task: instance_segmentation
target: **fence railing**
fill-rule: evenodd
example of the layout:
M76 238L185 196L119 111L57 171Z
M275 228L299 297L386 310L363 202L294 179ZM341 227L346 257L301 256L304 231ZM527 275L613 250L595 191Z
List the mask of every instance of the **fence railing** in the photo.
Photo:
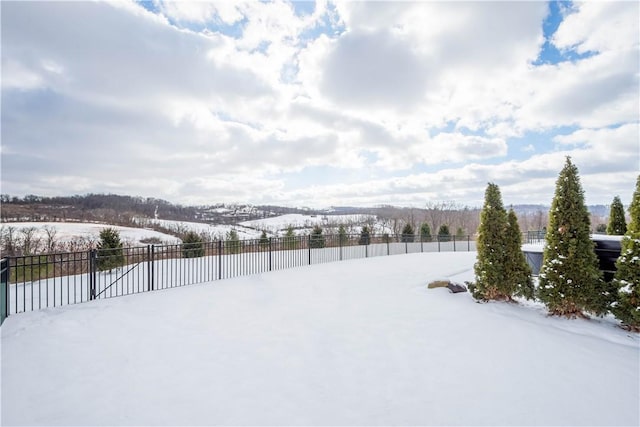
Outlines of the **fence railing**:
M321 237L301 236L164 245L152 245L137 247L7 257L2 259L2 302L2 319L11 314L143 292L170 288L308 265L362 258L424 252L474 251L476 247L470 236L437 236L427 239L382 235L325 235Z
M522 234L524 235L523 242L529 244L541 243L545 241L546 231L547 230L535 230L531 231L528 231Z

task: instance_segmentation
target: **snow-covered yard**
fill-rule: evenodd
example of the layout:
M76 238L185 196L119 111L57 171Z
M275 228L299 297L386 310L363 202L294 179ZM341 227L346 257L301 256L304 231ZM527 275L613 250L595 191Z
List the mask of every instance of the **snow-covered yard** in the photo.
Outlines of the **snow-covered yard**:
M346 261L299 268L10 316L2 326L2 424L73 425L594 425L638 425L640 421L640 338L617 327L614 319L570 320L548 317L537 304L475 303L469 294L452 294L446 289L426 289L427 282L437 279L470 280L476 253L452 253L424 253Z

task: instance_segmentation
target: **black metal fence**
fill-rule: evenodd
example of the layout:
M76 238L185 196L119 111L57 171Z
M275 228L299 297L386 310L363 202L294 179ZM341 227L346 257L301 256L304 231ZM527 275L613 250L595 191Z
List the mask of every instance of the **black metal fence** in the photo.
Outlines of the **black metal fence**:
M140 247L6 257L2 259L2 319L11 314L149 291L176 287L308 265L353 259L423 252L475 251L475 243L470 236L436 236L432 238L415 240L399 236L325 235L320 237L302 236L165 245L151 245Z
M532 231L528 231L524 233L523 232L524 237L523 242L530 244L541 243L545 241L546 231L547 230L534 230Z
M9 286L9 268L8 270L9 261L7 258L3 258L0 262L0 326L8 315Z

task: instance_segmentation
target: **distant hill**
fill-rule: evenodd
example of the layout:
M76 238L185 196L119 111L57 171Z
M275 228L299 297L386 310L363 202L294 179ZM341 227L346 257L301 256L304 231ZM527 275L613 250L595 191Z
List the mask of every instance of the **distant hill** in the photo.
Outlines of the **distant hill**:
M111 194L88 194L63 197L48 197L29 195L22 198L5 195L0 196L1 205L0 218L2 222L29 221L98 221L121 225L135 225L134 218L159 218L167 220L224 223L231 223L291 213L308 213L313 211L303 209L272 206L258 206L235 204L218 204L206 206L185 206L160 199L127 196Z
M427 203L421 208L381 205L369 207L334 206L324 209L313 209L301 207L287 207L271 205L256 206L247 204L215 204L203 206L185 206L160 199L107 194L87 194L61 197L48 197L29 195L21 198L8 195L0 195L0 218L2 222L29 221L97 221L126 226L136 226L135 218L143 218L223 224L235 224L239 222L289 214L307 214L338 215L359 214L372 215L382 218L396 218L417 222L425 218L430 219L434 227L443 222L451 224L456 221L445 213L462 212L469 218L477 216L479 208L472 208L452 203ZM519 217L537 217L539 223L546 222L549 206L535 204L522 204L512 206ZM593 216L607 218L609 206L595 205L588 207ZM476 229L469 219L464 226L470 232Z

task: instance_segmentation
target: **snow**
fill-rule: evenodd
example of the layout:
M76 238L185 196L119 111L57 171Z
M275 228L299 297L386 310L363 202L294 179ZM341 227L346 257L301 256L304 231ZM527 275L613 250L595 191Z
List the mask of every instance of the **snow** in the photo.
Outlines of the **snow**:
M299 229L306 229L305 232L311 230L315 225L319 225L323 227L332 226L337 228L340 224L347 225L352 224L357 225L357 231L352 231L358 233L363 223L371 219L375 223L375 218L370 215L353 214L337 215L314 215L292 214L288 214L275 217L241 222L240 225L268 231L275 234L284 232L290 226ZM380 229L381 224L374 224ZM377 228L374 232L380 232Z
M536 252L543 253L544 251L544 242L539 242L541 243L529 244L523 244L522 247L523 252Z
M603 240L614 241L622 241L622 240L624 236L620 235L614 235L596 234L592 234L591 237L592 240L600 240L605 241Z
M240 240L255 239L261 237L261 231L248 228L241 225L236 225L214 224L203 223L183 221L152 219L138 219L142 224L157 224L167 229L179 232L193 231L199 234L203 234L207 235L213 240L218 239L225 240L228 233L232 230L236 231Z
M164 242L174 243L180 240L173 236L147 229L118 226L100 223L64 222L14 222L10 223L2 223L1 227L13 227L16 231L15 238L21 238L20 230L33 227L37 229L34 237L45 241L47 237L45 230L45 226L56 230L55 240L59 242L67 242L75 240L85 240L98 241L100 230L108 227L116 229L120 234L121 240L131 245L139 246L144 244L139 241L150 238L157 238Z
M56 308L10 316L2 326L2 425L497 425L638 425L640 421L640 337L620 329L614 319L571 320L547 316L540 304L476 303L468 293L452 294L445 288L427 289L428 282L439 279L472 280L475 252L409 254L329 263Z

